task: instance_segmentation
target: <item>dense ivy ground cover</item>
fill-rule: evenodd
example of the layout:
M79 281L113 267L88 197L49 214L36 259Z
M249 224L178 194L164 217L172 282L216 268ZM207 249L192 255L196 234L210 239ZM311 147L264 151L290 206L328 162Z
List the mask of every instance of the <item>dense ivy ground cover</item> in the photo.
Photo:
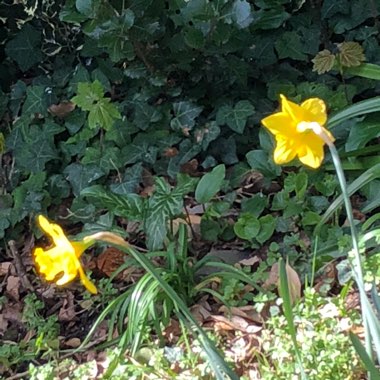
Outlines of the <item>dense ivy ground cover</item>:
M299 100L316 95L327 102L332 112L377 91L375 82L361 78L343 78L337 71L319 76L312 68L311 59L323 48L334 50L334 42L357 41L363 46L367 61L379 63L377 1L257 1L253 3L245 1L106 1L88 1L3 3L0 8L2 25L1 104L3 143L1 222L2 237L7 230L10 238L18 238L23 226L20 222L48 209L56 215L68 217L67 221L96 222L99 210L81 195L83 189L98 183L115 194L135 194L143 180L145 171L174 179L179 172L195 173L223 163L233 168L233 183L253 169L263 173L267 181L280 175L280 168L274 168L268 156L271 146L268 137L259 129L259 119L272 110L280 92ZM371 123L371 118L340 128L337 136L349 151L362 147L376 134L376 128L369 129L358 139L361 123Z
M169 222L183 215L184 198L190 194L192 203L207 204L200 225L203 240L211 242L241 239L251 248L264 248L272 254L287 253L293 262L297 258L299 270L306 272L309 264L311 234L338 191L328 156L323 171L301 169L298 164L281 168L272 162L273 140L260 126L260 120L275 109L280 93L297 102L310 97L318 97L324 100L333 114L351 104L380 94L378 82L352 75L346 68L359 65L363 60L380 65L379 26L380 1L376 0L332 0L316 1L294 0L125 0L7 1L0 3L0 109L1 153L0 236L3 242L0 254L0 262L6 261L8 242L14 239L20 249L34 225L35 215L42 213L67 226L83 226L83 232L113 230L151 250L162 249L173 230ZM363 171L379 163L377 146L380 130L376 113L333 126L333 132L346 167L355 178ZM338 257L349 244L345 231L337 223L320 229L319 250L327 257ZM374 211L380 204L377 178L364 187L355 207L364 213ZM193 195L200 176L208 171L206 189L210 183L225 196L215 199L200 190ZM138 230L125 231L125 220L138 222ZM238 204L240 209L231 217L230 211ZM233 289L229 302L234 302L237 290ZM241 186L250 182L248 193Z

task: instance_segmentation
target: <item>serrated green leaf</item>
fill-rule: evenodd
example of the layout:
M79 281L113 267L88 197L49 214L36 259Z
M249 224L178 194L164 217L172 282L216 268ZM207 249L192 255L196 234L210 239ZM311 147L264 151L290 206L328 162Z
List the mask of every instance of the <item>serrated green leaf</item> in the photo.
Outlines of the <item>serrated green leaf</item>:
M312 59L313 65L313 71L315 71L319 74L324 74L322 73L328 72L333 68L336 58L334 54L332 54L329 50L325 49L321 51Z
M70 100L84 111L89 111L88 118L88 124L90 129L94 129L98 127L104 128L106 130L111 129L115 120L122 118L116 106L113 104L109 98L104 98L104 91L101 83L97 79L92 83L78 83L78 94Z
M225 177L225 166L222 164L217 166L210 172L204 175L199 182L196 188L195 193L195 198L197 202L204 204L208 202L220 191L223 181Z
M7 55L15 61L16 61L22 71L26 71L36 64L42 61L43 57L40 46L41 42L41 33L31 26L30 23L26 23L21 30L14 39L10 40L6 45L5 50Z

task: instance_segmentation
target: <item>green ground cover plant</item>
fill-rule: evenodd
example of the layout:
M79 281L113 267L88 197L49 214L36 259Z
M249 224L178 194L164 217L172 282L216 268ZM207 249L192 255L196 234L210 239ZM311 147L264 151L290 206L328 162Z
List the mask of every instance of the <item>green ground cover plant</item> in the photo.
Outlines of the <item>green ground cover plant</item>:
M379 21L380 3L376 0L256 0L83 0L49 1L5 1L0 4L0 238L0 288L3 294L0 304L0 376L24 375L38 378L40 365L45 364L46 378L52 378L58 367L62 379L71 371L79 378L94 370L70 361L75 351L83 359L105 324L107 330L97 351L107 352L110 365L95 376L122 376L123 371L131 378L254 378L288 378L295 373L318 379L361 375L366 371L375 380L378 364L379 346L371 355L366 324L371 319L362 304L363 319L342 307L344 298L358 289L363 303L365 292L377 311L379 275L379 154L380 70ZM348 183L347 190L354 208L353 223L358 232L358 248L364 272L362 280L352 275L352 234L336 174L334 156L327 152L320 169L305 167L297 160L281 166L274 163L275 140L260 121L275 111L281 94L298 105L309 98L321 98L328 106L327 128L333 135ZM40 214L62 227L70 243L106 231L129 243L128 248L109 237L83 254L82 263L98 292L92 297L78 286L56 287L40 279L33 263L32 249L49 245L35 221ZM293 310L273 273L274 265L282 257L303 283L293 295L296 300ZM293 324L294 333L304 324L312 327L319 344L310 344L310 356L300 359L288 328ZM343 317L351 327L364 323L367 346L347 329L330 341L331 331L339 327ZM251 306L262 332L253 333L236 324L236 313L245 320ZM249 336L256 342L240 360L232 347ZM98 260L112 245L120 258L106 257L112 268L103 273ZM340 350L344 355L310 373L310 369L319 357L333 357ZM339 303L339 313L320 319L320 308ZM167 332L176 320L178 324L177 339L169 341ZM232 330L221 328L220 316L234 322ZM228 251L228 259L211 256L212 251ZM325 269L332 266L338 274L326 279ZM148 350L151 361L143 357L144 349ZM73 335L80 343L69 342Z

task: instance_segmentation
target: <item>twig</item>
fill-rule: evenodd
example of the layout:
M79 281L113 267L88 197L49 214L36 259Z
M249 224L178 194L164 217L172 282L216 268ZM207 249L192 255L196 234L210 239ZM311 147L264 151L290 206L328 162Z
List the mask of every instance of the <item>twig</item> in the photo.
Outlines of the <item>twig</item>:
M8 244L12 258L13 258L16 271L17 274L20 279L22 286L25 290L30 290L34 291L34 289L27 276L27 274L23 263L20 255L16 247L16 242L13 240L9 240Z

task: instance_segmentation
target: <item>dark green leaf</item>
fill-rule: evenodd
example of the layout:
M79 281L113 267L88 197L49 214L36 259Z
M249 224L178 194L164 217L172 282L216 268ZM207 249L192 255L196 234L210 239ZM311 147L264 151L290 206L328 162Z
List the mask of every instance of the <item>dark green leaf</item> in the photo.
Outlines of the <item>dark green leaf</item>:
M32 27L30 23L26 23L21 30L14 39L10 40L6 45L5 50L8 56L18 63L20 69L24 72L28 70L34 65L41 62L43 58L40 47L41 41L41 33Z
M217 123L220 125L226 124L234 131L241 134L243 133L248 117L254 114L255 110L251 103L246 100L242 100L237 103L234 108L228 106L224 106L219 109L217 115Z
M98 167L93 165L89 165L85 166L77 163L73 163L65 168L64 172L67 176L67 178L71 185L75 196L79 196L82 190L90 186L90 184L96 180L104 175L104 172Z
M276 177L281 174L281 167L274 164L273 160L269 157L267 153L261 150L252 150L246 154L247 161L251 168L258 171L263 174L266 179L271 179Z
M190 102L186 101L181 101L183 102L178 102L173 104L173 109L175 117L171 120L170 124L173 129L178 131L189 130L193 128L195 124L195 120L201 112L203 108L196 105Z
M220 191L223 181L225 177L225 166L222 164L215 167L211 172L204 175L199 182L195 191L195 198L197 202L204 204L208 202Z
M249 213L242 213L237 221L234 226L234 231L239 238L247 240L251 240L257 237L258 234L260 230L260 223L258 219L253 215Z

